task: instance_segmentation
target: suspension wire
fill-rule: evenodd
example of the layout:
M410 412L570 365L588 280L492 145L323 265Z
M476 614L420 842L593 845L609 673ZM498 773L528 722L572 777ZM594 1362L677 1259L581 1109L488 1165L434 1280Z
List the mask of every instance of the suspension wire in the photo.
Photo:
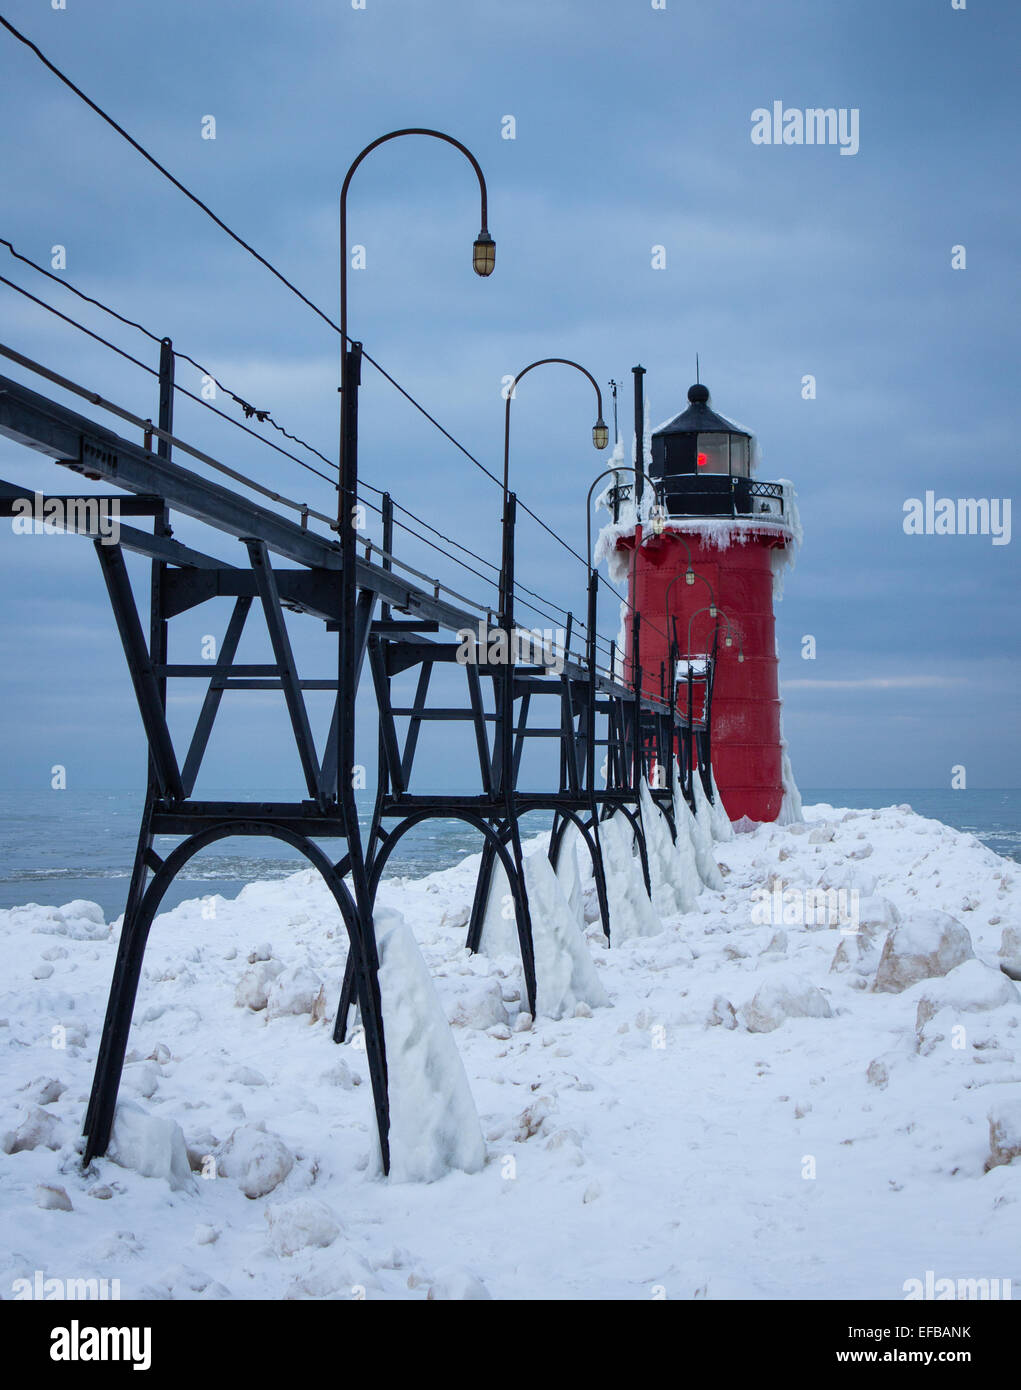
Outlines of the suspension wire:
M159 373L147 364L136 358L102 336L89 329L84 325L0 274L0 282L6 285L34 303L47 310L69 325L79 330L127 360L151 376L158 379ZM206 406L222 418L253 436L314 474L335 486L334 481L322 472L286 451L252 431L239 422L226 415L208 402L196 396L185 388L178 386L177 389L190 398L198 403ZM395 507L429 530L441 540L452 546L456 547L491 569L498 574L499 567L447 536L429 523L398 503L394 503ZM407 532L458 564L487 583L498 587L499 581L483 574L443 548L399 521L398 525ZM109 310L112 315L121 321L139 329L142 333L156 343L163 341L141 325L134 323L115 311ZM555 602L520 585L521 590L529 594L554 608L561 608ZM11 243L4 238L0 237L0 241L10 249L15 256L38 269L43 270L15 251ZM555 622L555 620L549 612L524 601L525 606ZM90 296L82 294L76 290L80 297L101 308L108 309L106 305ZM185 353L176 354L189 361L201 371L205 370ZM240 474L235 474L237 480L250 482L252 486L258 486L246 479ZM280 495L267 490L266 495L271 496L276 500ZM373 491L382 495L382 491L366 483ZM320 519L324 519L321 514L308 511L308 515L315 515ZM419 576L434 584L434 580L427 576ZM476 607L480 607L469 599L463 599ZM291 503L291 505L303 508L303 504ZM64 284L55 276L50 276L59 283ZM376 512L381 510L377 507L372 507ZM567 610L560 609L565 615ZM207 458L206 462L213 462ZM67 288L74 288L68 285Z
M185 352L173 348L175 358L186 361L239 405L247 418L255 417L260 423L267 423L285 437L314 454L326 464L332 467L332 460L306 441L288 431L275 420L270 411L256 408L225 385L205 367ZM160 345L164 340L143 325L124 316L107 304L85 293L65 279L52 273L19 252L7 238L0 237L0 244L5 245L13 257L50 279L82 300L102 310L120 322L137 330L154 343ZM323 474L289 452L280 448L224 413L207 400L198 397L175 381L175 390L212 411L302 466L308 468L336 488L335 480ZM88 333L89 329L64 315L66 321ZM97 339L115 351L121 351L102 337ZM60 313L52 306L44 304L51 312ZM21 292L19 287L5 280L7 284ZM137 365L146 366L132 359Z
M32 51L48 70L134 148L150 164L202 211L234 241L252 256L293 293L324 322L339 334L339 325L334 321L267 259L230 227L204 202L178 179L111 116L94 101L48 58L39 48L0 14L0 24L20 42ZM411 404L472 463L502 489L502 481L463 445L375 359L363 349L363 357ZM519 498L518 505L554 540L589 569L589 560L584 558ZM616 590L596 571L598 580L620 598ZM648 625L668 640L667 634L646 619ZM638 612L628 599L623 599L632 612Z

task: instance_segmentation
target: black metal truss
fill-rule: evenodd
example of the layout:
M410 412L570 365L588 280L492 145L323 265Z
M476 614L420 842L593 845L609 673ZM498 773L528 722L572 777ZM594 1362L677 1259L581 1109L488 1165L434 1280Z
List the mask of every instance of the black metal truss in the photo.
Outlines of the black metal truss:
M495 866L501 864L512 896L528 1006L535 1013L537 982L519 821L531 811L552 814L549 858L555 866L572 825L590 854L603 930L611 932L599 823L619 810L630 822L648 890L649 866L639 798L643 779L674 834L672 804L675 757L689 802L694 769L708 782L713 658L707 664L701 720L692 719L692 675L685 713L661 686L659 698L644 689L636 633L630 681L597 669L593 650L595 586L590 576L589 648L584 657L559 652L555 666L463 659L462 644L443 637L478 631L478 617L397 576L392 570L392 513L385 499L383 564L358 557L351 529L326 538L172 462L167 439L152 452L6 377L0 377L0 432L87 477L117 486L121 517L152 517L153 531L120 522L116 542L85 521L80 532L93 537L149 747L147 791L86 1123L85 1163L106 1152L147 938L164 893L193 854L228 835L271 836L289 843L318 868L338 904L350 947L333 1036L343 1041L353 1004L362 1016L384 1171L389 1165L386 1049L372 909L386 865L406 833L428 819L457 819L479 830L483 853L465 942L478 951ZM225 693L252 689L279 691L286 707L308 798L283 803L199 800L193 794ZM436 722L468 724L475 793L438 795L415 791L416 756L423 727ZM377 786L371 823L363 841L352 789L355 692L367 665L379 716ZM169 661L169 633L172 620L220 596L235 600L215 661L190 664ZM316 617L337 640L335 674L325 678L302 677L289 637L284 610ZM169 681L205 678L207 690L182 760L165 716ZM174 540L169 522L173 511L197 519L242 542L243 556L231 564ZM536 738L558 743L556 787L521 787L523 750ZM257 665L237 663L239 644L257 602L266 623L274 660ZM309 689L335 692L334 712L320 756L304 700ZM151 561L148 613L144 621L129 580L124 550ZM437 666L464 671L464 701L456 706L432 698ZM166 342L161 354L160 431L172 433L173 353ZM345 459L351 462L356 439L357 392L344 403ZM31 494L0 482L0 515L12 515L14 502ZM393 680L415 672L411 704L394 703ZM164 860L153 848L157 834L185 837ZM513 496L505 518L505 553L514 513ZM327 853L319 841L342 841L341 852ZM500 629L488 622L482 652ZM358 344L348 368L357 384ZM512 572L506 612L514 611ZM270 554L299 566L281 568Z

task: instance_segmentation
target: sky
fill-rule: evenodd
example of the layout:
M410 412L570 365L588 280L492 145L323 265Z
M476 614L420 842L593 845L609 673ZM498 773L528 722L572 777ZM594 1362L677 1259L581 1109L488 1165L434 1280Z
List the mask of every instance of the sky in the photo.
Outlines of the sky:
M514 0L294 1L176 0L175 5L0 0L0 12L329 315L338 312L338 191L350 159L375 136L409 125L445 130L472 148L487 176L497 270L487 281L471 274L479 189L463 156L434 140L395 140L365 160L351 187L348 242L365 248L365 269L350 273L351 333L490 470L501 465L504 379L540 356L577 358L603 384L622 381L621 430L631 445L630 367L642 363L654 422L681 411L697 354L716 409L757 431L763 478L790 478L797 488L806 540L776 613L785 729L798 782L809 787L948 787L957 766L971 788L1018 785L1016 547L982 535L905 535L904 506L913 497L1010 499L1017 465L1018 189L1016 70L1021 12L1010 0L856 0ZM4 125L0 235L43 266L64 246L67 280L190 353L230 388L333 459L338 419L337 337L14 40L0 31L0 106ZM57 763L77 788L137 785L145 762L141 727L92 546L79 538L11 535L0 529L0 706L5 726L2 789L46 787ZM362 479L489 560L499 558L500 490L368 367L360 410ZM586 489L607 460L591 448L592 389L576 372L549 367L532 373L514 400L511 469L514 489L574 551L584 551ZM152 378L0 284L1 341L145 417L156 412ZM209 748L209 786L284 788L298 771L280 700L239 694ZM174 422L179 435L291 496L329 511L331 486L184 401ZM774 106L857 111L859 148L753 143L754 112ZM527 520L518 532L518 579L567 609L584 609L584 566ZM16 261L0 246L1 273L154 366L155 345ZM0 477L28 490L69 488L60 468L0 439ZM397 553L473 597L487 591L481 580L404 535ZM444 736L424 749L423 786L462 786L464 766ZM202 636L223 630L224 611L183 619L173 658L197 662ZM329 675L327 646L309 618L293 634L306 674ZM182 521L176 535L233 561L238 543ZM170 706L174 730L186 734L199 697L190 686ZM374 759L372 704L361 701L359 756ZM0 371L47 391L24 370L0 362ZM185 366L178 380L197 392L200 374ZM601 626L614 636L617 616L605 603ZM311 700L316 729L323 729L326 702ZM265 651L255 633L240 660Z

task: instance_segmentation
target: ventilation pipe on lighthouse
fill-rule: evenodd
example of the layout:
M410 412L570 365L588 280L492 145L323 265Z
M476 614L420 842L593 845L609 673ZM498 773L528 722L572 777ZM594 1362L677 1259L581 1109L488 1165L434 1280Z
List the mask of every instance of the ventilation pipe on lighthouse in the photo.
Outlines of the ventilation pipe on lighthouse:
M636 516L640 518L644 486L644 440L645 424L644 401L644 376L647 369L637 364L632 370L634 381L635 454L635 502Z

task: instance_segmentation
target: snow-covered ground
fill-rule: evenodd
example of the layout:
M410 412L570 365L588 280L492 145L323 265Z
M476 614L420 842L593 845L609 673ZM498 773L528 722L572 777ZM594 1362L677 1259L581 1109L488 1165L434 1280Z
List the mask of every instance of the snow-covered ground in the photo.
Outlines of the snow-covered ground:
M330 1039L347 944L335 910L314 871L247 888L236 898L187 902L156 920L139 993L115 1136L122 1164L105 1157L81 1173L78 1142L118 935L93 905L0 912L5 977L0 1002L0 1296L18 1296L20 1279L117 1278L122 1298L427 1298L903 1298L906 1280L934 1277L1021 1280L1021 1160L988 1167L992 1111L1000 1160L1021 1146L1021 996L999 967L1001 942L1021 956L1018 870L974 839L901 808L856 812L815 805L802 825L762 827L713 846L723 883L650 936L647 914L608 951L598 930L591 879L555 898L549 874L532 873L533 900L558 918L538 956L564 963L565 900L582 909L595 976L575 957L557 988L571 1006L560 1020L522 1017L518 971L511 957L468 956L462 945L478 857L417 882L387 881L380 900L410 926L451 1027L425 1043L407 1020L430 1005L396 916L381 913L385 1000L402 992L411 1013L393 1030L397 1070L428 1055L435 1093L446 1096L450 1133L423 1136L431 1162L442 1144L467 1168L428 1182L379 1179L365 1051ZM845 889L861 930L768 919L777 909L794 919L804 888ZM398 1128L404 1144L421 1096L412 1081ZM657 907L685 900L680 882L656 886ZM471 1090L462 1087L443 1038L453 1038ZM485 1144L472 1135L472 1096Z

